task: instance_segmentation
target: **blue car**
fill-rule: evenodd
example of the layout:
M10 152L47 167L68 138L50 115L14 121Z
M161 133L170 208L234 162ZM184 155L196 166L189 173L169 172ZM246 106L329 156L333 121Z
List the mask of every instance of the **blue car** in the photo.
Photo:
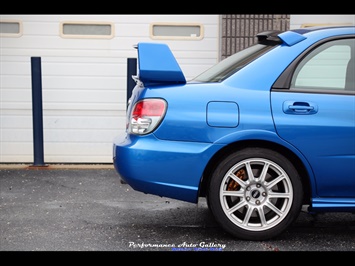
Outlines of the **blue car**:
M115 138L113 145L113 162L118 175L136 191L198 204L199 198L205 198L209 209L221 227L235 238L249 240L267 240L280 235L296 220L301 210L305 209L311 213L328 212L355 212L355 206L355 40L355 26L350 26L304 28L280 32L273 31L263 32L257 35L257 43L221 61L192 80L187 81L170 48L166 44L143 42L137 44L138 62L136 84L128 103L126 133Z

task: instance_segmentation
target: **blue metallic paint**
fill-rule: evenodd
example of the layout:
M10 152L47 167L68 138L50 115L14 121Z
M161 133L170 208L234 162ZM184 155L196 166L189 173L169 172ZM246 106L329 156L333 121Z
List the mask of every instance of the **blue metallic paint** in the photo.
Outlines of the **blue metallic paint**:
M198 190L203 171L212 155L218 151L223 145L213 145L210 143L159 140L152 134L142 137L132 136L121 136L115 139L115 143L120 144L115 149L114 155L115 159L114 165L120 176L136 190L161 196L179 199L196 203L198 199Z

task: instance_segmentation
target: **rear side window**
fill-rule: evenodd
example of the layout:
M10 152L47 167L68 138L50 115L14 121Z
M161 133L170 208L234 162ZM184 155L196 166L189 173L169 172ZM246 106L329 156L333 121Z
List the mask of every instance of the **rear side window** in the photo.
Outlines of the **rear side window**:
M308 54L297 67L291 81L291 89L297 89L322 90L333 90L337 91L354 90L354 57L355 39L345 39L341 40L330 41L318 47Z

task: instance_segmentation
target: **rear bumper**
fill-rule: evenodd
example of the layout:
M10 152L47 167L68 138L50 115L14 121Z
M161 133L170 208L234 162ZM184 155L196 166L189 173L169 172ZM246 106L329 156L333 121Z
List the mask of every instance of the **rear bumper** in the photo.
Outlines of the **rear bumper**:
M124 134L115 138L113 145L113 164L120 177L134 189L146 193L185 201L195 203L198 201L198 190L202 175L207 163L220 146L209 143L170 141L162 140L158 139L152 134L145 136L137 136Z

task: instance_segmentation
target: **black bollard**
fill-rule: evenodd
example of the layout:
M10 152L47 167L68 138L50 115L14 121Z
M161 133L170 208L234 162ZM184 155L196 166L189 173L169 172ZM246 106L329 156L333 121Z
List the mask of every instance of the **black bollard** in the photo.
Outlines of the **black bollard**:
M127 58L127 95L126 104L131 96L132 92L132 91L136 84L132 77L133 75L134 77L137 73L137 59L135 58Z
M33 127L33 139L34 157L34 161L33 166L45 166L44 161L43 135L43 120L42 97L42 88L41 65L41 57L31 57L31 66L32 88L32 105Z

